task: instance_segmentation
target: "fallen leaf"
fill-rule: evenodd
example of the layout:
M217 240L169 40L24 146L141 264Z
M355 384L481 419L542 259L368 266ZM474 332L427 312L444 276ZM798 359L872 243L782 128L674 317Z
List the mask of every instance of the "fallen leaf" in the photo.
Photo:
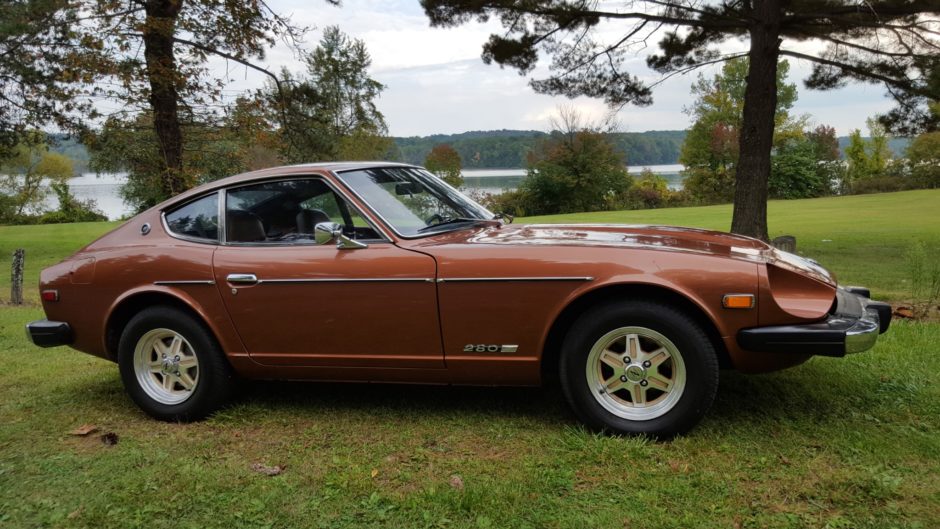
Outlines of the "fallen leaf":
M914 318L914 313L911 307L900 306L893 311L893 314L898 317L903 318L910 319Z
M98 427L92 424L85 424L67 433L70 435L83 437L95 432L98 431Z
M109 432L100 436L101 442L108 446L113 446L117 444L119 439L118 435L113 432Z
M464 490L464 483L462 479L459 475L455 474L450 477L449 485L458 490Z
M372 469L371 474L371 476L373 479L377 477L379 473L378 469Z
M275 476L279 475L287 468L279 465L272 466L268 466L261 463L255 463L251 465L251 469L262 474L269 476Z

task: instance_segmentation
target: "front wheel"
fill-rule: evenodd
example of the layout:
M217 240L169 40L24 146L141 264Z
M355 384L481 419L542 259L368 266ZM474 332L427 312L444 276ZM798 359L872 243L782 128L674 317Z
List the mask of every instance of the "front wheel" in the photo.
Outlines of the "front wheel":
M682 312L668 305L652 302L618 302L599 306L587 312L577 320L566 337L562 350L560 371L563 390L574 411L589 427L621 434L644 434L658 438L669 438L688 431L701 420L714 399L718 382L718 364L713 345L699 324Z
M119 344L118 361L122 380L129 395L142 410L156 418L169 421L190 421L202 419L218 409L229 399L234 383L231 369L215 338L201 323L183 311L170 307L152 307L140 312L131 319L123 331Z

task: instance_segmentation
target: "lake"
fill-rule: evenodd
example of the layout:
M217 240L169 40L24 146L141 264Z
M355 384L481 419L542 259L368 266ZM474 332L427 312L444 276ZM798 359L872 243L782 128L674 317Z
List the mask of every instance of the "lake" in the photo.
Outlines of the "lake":
M90 199L95 201L99 209L112 220L131 214L130 208L125 205L119 194L121 186L124 184L126 175L122 173L96 175L92 173L87 173L69 180L69 188L76 198L83 200ZM497 194L517 188L526 176L525 169L482 169L482 170L464 170L464 190ZM673 164L671 165L660 165L629 167L629 173L636 174L647 168L668 180L670 188L681 189L682 185L680 173L683 165ZM58 204L56 198L50 194L46 201L47 208L54 209Z
M465 190L497 194L518 188L526 175L526 169L484 169L480 170L462 170ZM657 165L629 167L628 171L635 175L646 169L650 169L654 173L665 178L670 188L677 190L682 188L682 178L680 174L684 167L680 164L672 164L668 165Z

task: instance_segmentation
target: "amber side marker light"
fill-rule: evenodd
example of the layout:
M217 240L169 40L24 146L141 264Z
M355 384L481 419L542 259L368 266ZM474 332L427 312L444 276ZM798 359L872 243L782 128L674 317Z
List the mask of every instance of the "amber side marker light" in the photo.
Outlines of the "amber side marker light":
M754 307L755 302L753 294L726 294L722 300L722 305L724 308L735 309L749 309Z
M44 301L57 302L59 299L59 294L58 290L45 290L41 292L41 299Z

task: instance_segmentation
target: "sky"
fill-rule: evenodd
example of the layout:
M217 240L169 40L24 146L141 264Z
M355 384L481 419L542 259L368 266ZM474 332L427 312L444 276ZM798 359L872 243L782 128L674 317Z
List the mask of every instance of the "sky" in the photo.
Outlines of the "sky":
M372 57L371 76L386 86L377 102L378 109L384 114L391 136L420 136L500 129L549 130L551 117L560 105L573 106L588 118L599 119L608 113L602 101L580 98L574 100L537 94L528 85L528 79L513 70L484 64L480 57L483 44L491 34L500 30L498 22L470 23L454 28L432 28L417 0L343 0L342 7L333 7L319 0L270 0L269 5L279 13L290 16L296 24L314 28L306 37L306 48L313 49L326 26L338 25L344 33L364 41ZM811 68L806 63L791 59L790 80L799 86L799 98L792 111L797 115L810 114L811 123L832 125L841 136L856 128L865 130L865 119L892 107L881 86L854 84L842 89L823 92L807 90L801 83ZM654 103L647 107L625 106L616 116L619 130L626 132L686 129L691 122L682 109L691 103L690 88L698 73L669 78L656 87L653 94ZM264 84L263 76L217 60L213 68L232 77L231 90L255 88ZM302 62L287 46L279 45L267 53L264 64L270 71L285 67L297 73L303 70ZM645 67L645 54L630 58L628 71L650 82L660 81L661 76ZM542 59L533 76L547 73L547 59ZM611 24L601 30L613 36L619 29ZM714 67L698 71L710 77L718 70ZM733 42L726 45L728 49L745 45Z

